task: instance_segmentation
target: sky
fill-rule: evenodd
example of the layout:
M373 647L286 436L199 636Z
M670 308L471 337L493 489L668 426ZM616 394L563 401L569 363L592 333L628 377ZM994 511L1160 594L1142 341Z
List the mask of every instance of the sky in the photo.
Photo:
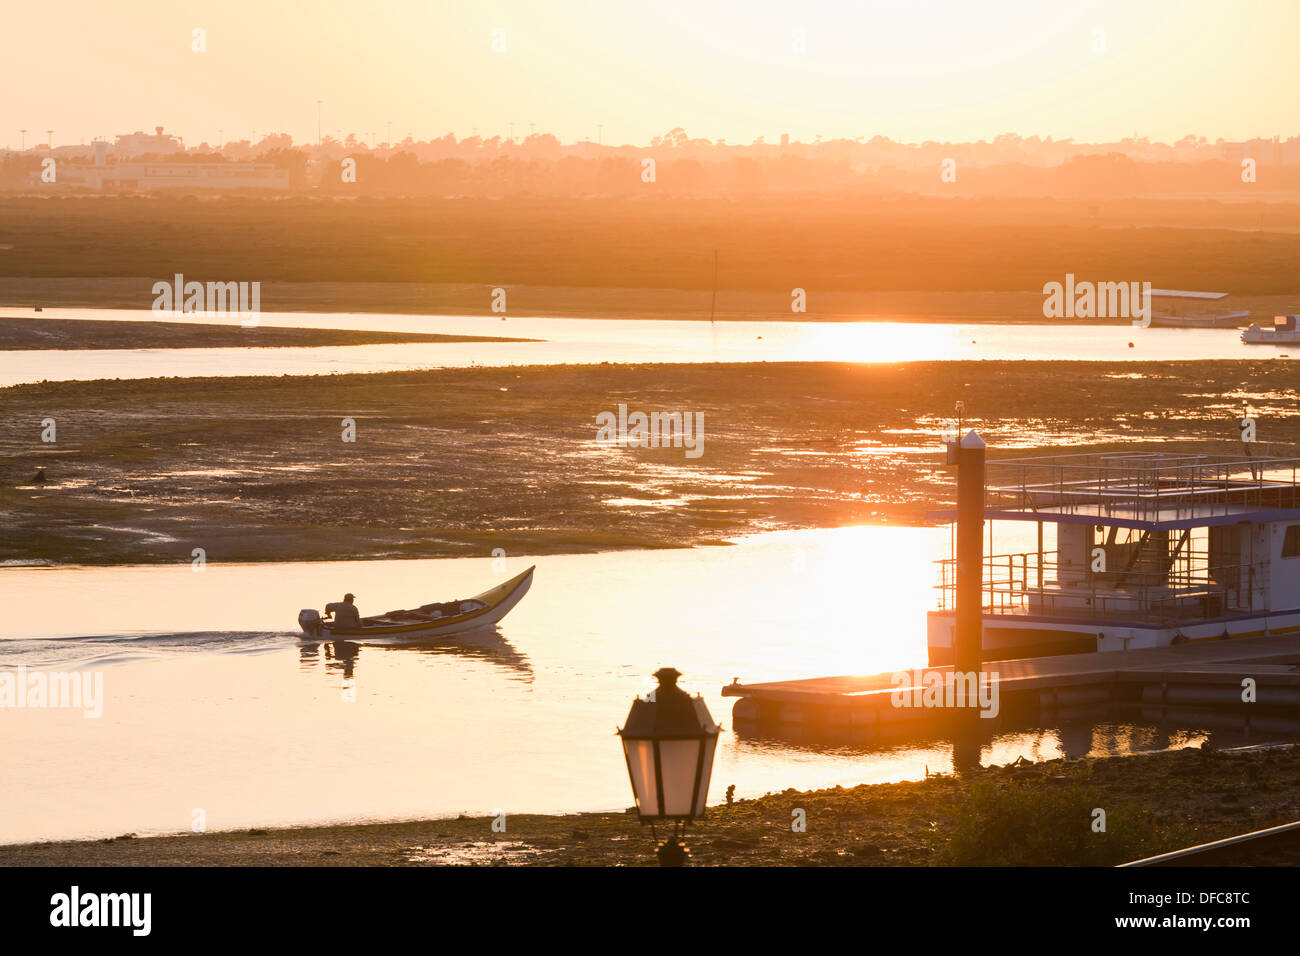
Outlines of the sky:
M588 139L641 145L677 126L693 136L742 144L787 133L795 140L883 135L900 141L971 141L1011 133L1097 142L1138 135L1170 143L1191 132L1213 140L1300 134L1300 0L600 0L119 0L66 0L54 5L14 0L0 11L0 146L44 141L50 128L57 146L162 126L194 145L287 131L297 143L316 140L318 115L325 135L356 133L366 141L414 138L485 136L550 132L566 142ZM195 52L195 30L203 30L204 52Z

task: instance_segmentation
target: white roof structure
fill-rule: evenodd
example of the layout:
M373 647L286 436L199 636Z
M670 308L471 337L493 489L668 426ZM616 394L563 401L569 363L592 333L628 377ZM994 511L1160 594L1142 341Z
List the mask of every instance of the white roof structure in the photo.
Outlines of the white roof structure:
M1206 292L1175 290L1153 289L1149 293L1151 297L1176 298L1207 300L1219 300L1228 297L1231 293L1215 292Z

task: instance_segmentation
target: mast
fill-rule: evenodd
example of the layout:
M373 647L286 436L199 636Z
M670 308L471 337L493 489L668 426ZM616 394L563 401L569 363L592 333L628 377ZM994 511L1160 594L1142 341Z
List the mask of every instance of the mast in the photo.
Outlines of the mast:
M714 322L714 315L715 311L717 287L718 269L718 252L715 247L714 254L714 267L712 289L710 312L710 320L711 326Z

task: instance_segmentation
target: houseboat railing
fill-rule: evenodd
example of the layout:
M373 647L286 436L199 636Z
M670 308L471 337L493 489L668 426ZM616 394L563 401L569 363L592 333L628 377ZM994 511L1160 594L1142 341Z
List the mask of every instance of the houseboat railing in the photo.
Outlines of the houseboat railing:
M1050 617L1083 617L1151 622L1198 617L1210 618L1255 608L1255 575L1249 562L1210 565L1208 549L1189 548L1176 555L1155 556L1157 560L1169 559L1168 568L1155 570L1127 568L1094 573L1089 566L1054 560L1056 552L1044 552L1040 563L1038 551L986 556L984 561L983 612L992 615L1038 615ZM956 560L946 559L939 562L942 581L936 586L940 611L956 607Z

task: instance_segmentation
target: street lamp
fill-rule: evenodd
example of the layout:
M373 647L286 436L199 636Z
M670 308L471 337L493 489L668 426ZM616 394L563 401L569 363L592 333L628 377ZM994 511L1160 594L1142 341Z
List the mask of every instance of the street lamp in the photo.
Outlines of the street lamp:
M673 821L673 834L657 845L657 855L661 866L683 866L688 859L688 848L679 841L685 824L704 817L709 781L720 728L715 724L701 696L691 697L676 685L681 673L668 666L654 673L659 686L645 698L634 699L624 727L619 730L640 823L651 823Z

